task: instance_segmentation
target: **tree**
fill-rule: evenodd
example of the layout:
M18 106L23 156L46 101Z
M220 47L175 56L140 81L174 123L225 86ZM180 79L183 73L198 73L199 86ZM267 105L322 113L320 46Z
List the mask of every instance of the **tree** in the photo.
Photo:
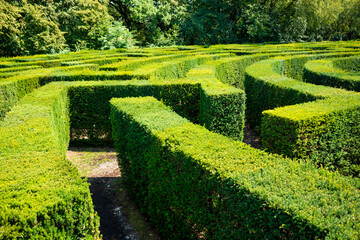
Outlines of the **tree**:
M0 0L0 54L7 56L29 54L58 52L68 49L73 51L84 49L109 49L117 47L132 47L136 42L142 46L163 46L177 44L206 44L279 41L284 42L354 39L360 37L358 29L360 22L360 0L205 0L5 0Z
M248 4L244 6L237 20L235 25L239 40L240 38L242 41L261 42L272 41L276 41L278 38L276 31L277 28L276 21L273 17L271 17L269 9L266 5L262 5L258 3Z
M46 8L40 5L33 5L29 4L22 7L22 20L24 23L22 29L22 37L24 44L24 53L32 55L34 54L53 53L59 52L63 50L65 46L65 39L63 33L59 28L58 24L49 17L54 13L53 9ZM47 10L51 13L46 13Z
M337 26L336 31L334 38L334 40L342 40L359 39L360 37L360 33L359 29L360 23L360 1L356 0L350 0L346 2L346 6L344 7L344 11L339 16L336 26Z
M1 50L4 56L11 56L29 54L37 54L55 52L61 51L65 45L65 40L62 33L58 27L57 23L49 17L55 13L51 8L38 5L33 5L26 2L28 1L15 1L13 5L2 0L0 0L0 13L1 17L0 38L1 41L0 46Z
M189 4L187 10L189 15L181 29L181 35L184 39L184 44L208 44L229 43L233 43L237 41L235 37L234 30L234 24L230 17L230 8L231 6L229 1L215 0L208 1L206 0L196 0Z
M20 10L19 8L10 4L3 0L0 0L0 50L2 56L12 56L21 54L22 48L23 43L21 37L21 28L22 24L18 21L21 17Z
M108 32L103 36L99 39L102 41L102 45L101 49L103 50L119 48L129 48L134 47L135 42L133 38L133 36L126 27L124 27L122 23L118 21L114 21L108 28Z
M184 3L175 0L167 1L139 0L112 0L109 2L110 12L115 19L124 23L134 34L137 41L143 46L159 46L170 45L181 42L179 38L180 24L184 21L186 13L185 12L186 8Z
M56 1L56 7L57 17L60 29L65 33L65 38L68 45L71 50L76 50L89 48L92 49L100 49L102 41L100 40L107 32L112 20L111 16L108 13L106 2L101 2L97 0L65 0L61 1Z
M119 23L114 23L112 18L108 12L108 2L104 0L8 0L8 1L0 0L0 50L3 56L11 56L29 54L36 54L60 52L68 48L73 51L83 49L98 49L111 48L117 46L132 46L134 42L131 35L127 29ZM126 41L121 43L120 38L126 39Z

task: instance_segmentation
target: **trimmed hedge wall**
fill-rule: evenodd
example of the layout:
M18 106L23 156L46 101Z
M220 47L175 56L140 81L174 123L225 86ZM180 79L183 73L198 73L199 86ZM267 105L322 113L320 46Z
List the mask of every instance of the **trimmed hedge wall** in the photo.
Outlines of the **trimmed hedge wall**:
M358 213L360 193L358 189L360 183L322 169L316 169L311 165L294 161L251 148L247 145L208 131L204 128L193 124L175 114L167 107L153 98L145 98L111 99L112 109L111 116L115 146L119 153L121 166L124 172L124 178L129 190L157 228L162 236L168 239L322 239L358 239L360 226Z
M154 96L173 108L179 114L197 123L199 108L199 101L200 97L199 84L181 81L169 83L148 84L125 81L121 83L112 81L98 83L90 82L76 83L72 84L69 90L69 96L71 100L70 107L72 133L71 131L72 142L77 145L81 144L99 145L112 144L111 133L111 126L109 118L110 112L109 100L114 97Z
M210 130L241 140L243 137L244 115L245 109L245 96L243 91L228 86L215 79L215 67L217 62L201 64L198 68L194 67L203 61L220 57L217 55L185 59L185 60L178 63L166 63L159 66L157 71L163 73L154 76L161 75L165 80L167 75L174 76L183 76L192 68L184 80L174 80L164 81L154 78L150 81L136 82L123 81L122 83L109 82L97 84L92 83L76 84L70 89L72 125L72 138L74 144L81 144L102 145L111 143L110 126L108 117L110 109L107 103L111 98L116 97L153 96L169 105L180 115L187 118L193 122L203 124Z
M31 70L38 69L42 67L40 66L36 66L36 65L34 66L28 66L20 67L4 68L0 68L0 73L9 73L26 71Z
M215 77L217 68L219 61L222 63L222 59L204 63L196 67L189 71L186 77L189 80L201 83L200 96L199 123L210 130L238 140L243 140L243 130L245 122L245 91L231 87L221 82Z
M133 71L144 66L145 65L155 63L159 63L176 59L182 58L187 56L189 55L181 54L175 54L173 55L169 55L152 57L148 58L138 59L133 59L121 62L117 62L112 64L105 65L100 68L100 70L111 71Z
M64 156L69 140L69 132L75 143L103 144L110 142L109 99L115 97L154 96L188 121L178 116L154 100L147 97L148 110L142 110L143 100L128 100L139 105L138 109L131 109L134 105L126 103L129 109L122 110L122 126L131 126L118 130L127 134L116 136L124 142L117 147L128 154L122 160L127 167L127 182L143 209L159 227L166 238L183 239L199 238L212 239L297 239L302 238L359 239L358 211L358 180L344 177L311 166L310 160L329 169L340 169L341 173L359 176L359 95L342 90L310 85L289 78L303 79L304 65L308 60L349 56L358 54L357 43L329 43L282 44L264 45L259 44L177 47L172 48L93 51L66 54L31 56L0 60L0 160L3 168L0 172L0 239L26 238L67 239L98 238L98 218L93 210L87 186ZM198 123L217 133L239 140L243 138L245 99L247 104L247 119L253 126L263 126L264 145L272 151L302 158L301 163L252 149L248 146L206 130L189 122ZM331 59L333 65L353 75L357 75L354 58ZM141 119L135 120L129 115L140 110ZM115 71L98 71L104 63L104 68L113 66ZM258 61L269 58L278 58L262 62ZM69 128L69 114L71 118L71 132ZM44 88L34 89L49 83ZM135 139L131 134L134 129ZM151 113L154 108L159 111Z
M359 57L350 57L348 58L344 58L324 60L311 61L306 64L304 70L304 77L305 81L310 83L330 86L360 92L360 76L358 72L356 72L356 66L360 63Z
M201 56L189 57L182 60L157 64L156 68L151 65L139 69L136 76L149 76L149 81L143 81L131 82L125 81L121 83L108 82L97 84L88 83L80 84L70 89L71 106L72 126L71 124L72 131L71 135L74 144L81 144L102 145L111 143L111 131L109 119L110 109L107 102L113 97L150 96L154 96L168 104L180 115L188 118L194 122L198 122L200 94L199 88L199 84L183 81L171 80L171 85L169 81L163 81L158 78L164 79L183 76L192 68L208 60L221 57L223 55L217 55L209 56L205 55Z
M357 120L360 116L360 94L332 88L305 83L291 79L279 74L285 69L283 60L264 60L247 68L247 74L245 82L246 90L249 101L247 106L249 122L257 124L261 123L261 135L263 147L271 152L284 154L291 157L309 159L317 165L333 170L338 170L343 173L359 176L360 170L360 152L357 146L360 141L360 124ZM311 102L309 103L278 108L286 105L306 102ZM263 112L263 118L259 118L262 110L276 108Z
M88 65L81 65L66 67L60 67L56 68L35 70L31 71L25 72L27 74L10 77L0 81L0 120L4 118L6 113L22 98L28 93L32 92L32 91L40 86L55 80L51 75L55 75L62 74L67 76L72 74L70 72L86 68L93 69L98 69L97 65L86 64Z
M339 51L343 49L341 49L337 51L327 52L319 54L315 54L309 55L310 54L305 55L291 56L285 58L281 56L281 59L285 60L285 73L287 77L302 81L306 70L304 67L307 62L312 61L317 59L332 58L337 57L335 58L346 57L351 56L358 53L351 51L345 52L347 51Z
M79 175L77 169L66 159L65 155L69 140L69 123L67 89L58 85L50 84L37 90L23 98L16 107L11 110L0 124L0 230L0 239L97 239L99 235L99 219L94 211L88 185Z
M261 124L262 112L266 110L284 106L313 101L321 98L321 96L317 96L290 88L291 85L297 84L297 81L288 78L279 74L280 71L285 71L285 61L277 60L269 60L256 63L247 68L246 72L244 85L247 98L246 107L246 113L247 121L255 130L259 131L261 129L258 129ZM281 82L281 85L276 83Z
M36 74L32 75L17 76L0 81L0 120L2 120L10 109L12 107L23 97L28 93L32 91L36 88L40 86L39 82L42 74Z
M236 57L227 59L219 60L219 64L216 67L216 77L224 83L228 84L235 87L245 90L244 84L245 74L245 68L258 61L268 58L270 56L267 54L258 54L260 55L255 55Z
M359 73L360 71L360 56L353 56L351 57L345 58L341 58L335 59L334 58L333 63L336 68L344 69L343 70L351 71Z

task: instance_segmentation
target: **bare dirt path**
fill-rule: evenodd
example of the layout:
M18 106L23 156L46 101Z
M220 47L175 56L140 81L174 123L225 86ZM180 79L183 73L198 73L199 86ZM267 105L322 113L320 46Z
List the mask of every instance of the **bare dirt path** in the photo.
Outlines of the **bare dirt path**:
M244 142L254 148L261 149L261 143L259 138L251 128L246 124L245 123L244 131L244 135L243 142Z
M117 161L116 152L110 148L98 148L70 147L67 153L67 158L76 165L82 177L87 177L90 184L90 188L95 209L100 217L100 231L104 240L159 240L160 238L155 234L147 220L141 214L134 203L130 200L122 183L121 176Z

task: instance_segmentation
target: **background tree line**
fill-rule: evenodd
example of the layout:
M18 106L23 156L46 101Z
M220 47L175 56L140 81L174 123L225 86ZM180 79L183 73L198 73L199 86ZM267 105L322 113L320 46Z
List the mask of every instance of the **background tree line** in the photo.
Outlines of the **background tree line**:
M358 39L360 35L360 0L157 0L4 0L0 0L0 54L6 56L73 51L84 49L108 49L121 47L144 46L159 46L188 44L218 44L256 42L287 42Z

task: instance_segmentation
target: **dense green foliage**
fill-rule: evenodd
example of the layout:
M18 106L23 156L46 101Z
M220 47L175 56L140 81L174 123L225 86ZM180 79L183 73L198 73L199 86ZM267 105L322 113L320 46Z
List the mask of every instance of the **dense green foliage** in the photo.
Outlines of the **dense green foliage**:
M157 98L172 107L181 115L190 119L198 119L199 85L188 83L158 84L154 84L132 83L126 80L122 84L116 83L89 84L86 82L72 86L69 93L71 99L70 110L72 117L71 125L72 129L72 139L74 144L108 145L112 143L111 132L111 126L109 118L110 111L109 100L114 97L152 96Z
M8 58L0 58L0 186L0 238L26 238L73 239L94 238L98 236L98 220L93 209L87 186L64 156L68 144L107 144L111 143L110 98L127 98L120 100L112 100L114 135L128 189L164 236L176 239L202 238L213 239L314 239L359 239L359 171L359 138L360 96L358 92L310 84L308 73L318 74L318 83L331 82L327 78L328 72L339 73L339 79L358 75L359 41L289 44L261 44L169 47L165 48L118 49L99 51L90 50L64 54L43 55ZM256 150L238 141L243 139L245 118L260 134L265 151ZM297 159L289 159L266 152L280 153ZM335 79L331 83L346 88Z
M116 0L114 1L110 0L109 8L110 14L114 16L114 18L124 22L127 27L132 31L133 31L136 38L140 45L145 46L161 46L178 44L182 42L179 36L180 32L180 28L186 15L186 1L182 2L173 0L172 1L162 0L158 1L148 0Z
M121 22L114 21L112 17L109 15L106 1L98 0L38 1L32 0L10 1L0 0L0 54L4 56L10 56L61 52L71 50L71 51L85 49L109 49L123 47L129 47L134 45L134 41L130 32Z
M354 183L336 174L317 169L310 165L289 160L276 155L271 155L220 135L210 132L204 128L193 124L178 116L167 107L153 98L111 99L112 107L111 118L116 149L123 157L120 162L128 188L139 204L159 229L162 235L171 239L197 239L201 237L207 239L321 239L352 239L358 237L357 213L359 192Z
M76 169L65 157L65 153L68 147L70 130L67 92L66 88L55 85L48 85L45 87L37 90L23 98L12 110L0 124L0 161L1 165L0 176L0 239L74 239L81 238L96 239L99 235L99 219L94 211L88 185L79 175Z
M209 44L230 43L275 41L288 42L353 39L359 38L359 32L355 30L359 19L359 0L337 0L333 1L321 0L312 1L308 0L299 1L293 0L258 0L254 1L246 0L197 0L193 1L175 0L168 1L138 0L111 0L110 5L110 12L115 18L120 19L132 30L137 32L136 36L142 45L160 45L177 43L194 44Z
M245 115L245 91L231 87L225 84L216 79L217 72L221 71L231 64L234 60L234 58L223 58L196 67L189 71L187 78L193 81L199 81L201 84L199 118L199 123L212 131L223 134L229 137L242 140ZM229 76L228 79L233 79L235 76Z
M358 0L276 0L258 0L254 1L246 0L197 0L193 1L177 0L162 0L158 1L150 0L86 0L46 1L24 0L19 1L7 0L0 0L0 55L9 56L61 52L70 50L128 48L135 45L144 46L165 46L187 44L207 45L225 43L264 42L291 42L358 39L360 36L357 27L360 21L360 4Z

